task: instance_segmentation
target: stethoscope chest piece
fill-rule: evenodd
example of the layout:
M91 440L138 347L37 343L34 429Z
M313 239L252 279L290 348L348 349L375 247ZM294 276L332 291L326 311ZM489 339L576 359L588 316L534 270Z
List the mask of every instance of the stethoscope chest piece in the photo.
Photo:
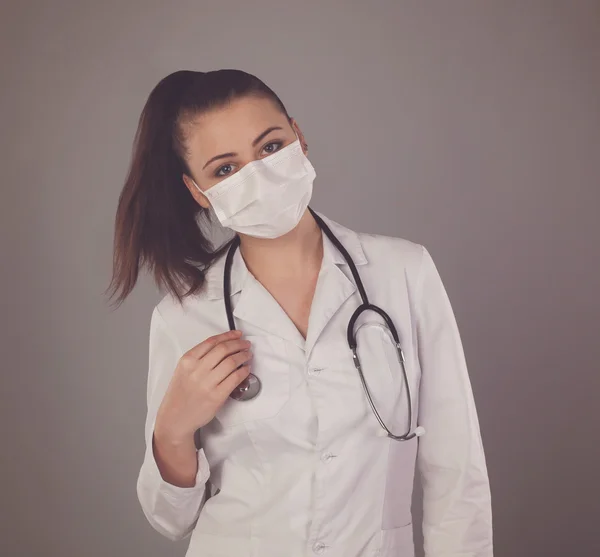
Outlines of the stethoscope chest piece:
M233 399L239 401L246 401L255 398L259 393L261 389L261 382L257 376L251 373L243 382L234 389L230 396Z

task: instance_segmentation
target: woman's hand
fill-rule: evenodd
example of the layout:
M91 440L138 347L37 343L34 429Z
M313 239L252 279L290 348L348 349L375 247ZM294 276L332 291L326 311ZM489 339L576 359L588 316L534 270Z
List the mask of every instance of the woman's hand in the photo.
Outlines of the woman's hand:
M232 392L249 374L248 362L251 358L250 342L241 339L241 331L231 331L211 337L192 348L180 358L157 414L154 431L154 437L172 445L192 444L195 431L210 422Z
M154 457L162 478L173 485L181 487L194 487L198 468L194 436L195 431L210 422L232 392L249 374L248 362L251 358L250 343L241 339L241 331L231 331L210 338L192 348L180 358L157 413L152 440Z

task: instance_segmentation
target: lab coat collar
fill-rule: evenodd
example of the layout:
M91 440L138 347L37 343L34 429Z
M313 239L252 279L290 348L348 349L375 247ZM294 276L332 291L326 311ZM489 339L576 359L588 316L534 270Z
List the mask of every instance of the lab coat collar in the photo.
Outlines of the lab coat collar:
M210 300L219 300L224 298L224 290L223 285L225 265L227 252L213 263L206 273L205 297ZM231 294L234 295L241 291L250 274L240 253L240 249L237 249L233 258L231 273Z
M356 266L364 265L368 263L358 234L317 212L351 256ZM214 300L224 299L223 279L226 255L225 253L210 267L206 274L205 295L207 299ZM255 280L250 274L238 249L234 255L231 276L231 292L232 296L242 291L246 284L250 285ZM339 266L346 265L345 259L324 233L323 236L323 266L330 262Z
M317 213L325 222L330 228L334 235L346 249L357 267L358 266L366 264L367 260L358 234L317 212ZM345 265L347 264L343 256L324 233L323 235L324 259L333 261L337 265Z

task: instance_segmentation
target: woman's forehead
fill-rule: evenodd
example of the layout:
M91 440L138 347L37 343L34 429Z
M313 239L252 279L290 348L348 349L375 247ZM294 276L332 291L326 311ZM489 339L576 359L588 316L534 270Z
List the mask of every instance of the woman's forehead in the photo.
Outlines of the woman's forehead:
M218 136L225 136L248 131L252 132L261 127L276 125L287 122L287 117L270 99L253 97L244 97L230 102L223 106L215 108L197 116L193 121L195 127L200 135L207 136L211 135Z
M248 147L262 132L271 127L278 126L286 130L291 129L287 117L270 99L247 97L241 99L237 99L221 107L215 108L194 118L187 131L188 145L191 151L199 154L201 158L208 160L213 156L220 153Z

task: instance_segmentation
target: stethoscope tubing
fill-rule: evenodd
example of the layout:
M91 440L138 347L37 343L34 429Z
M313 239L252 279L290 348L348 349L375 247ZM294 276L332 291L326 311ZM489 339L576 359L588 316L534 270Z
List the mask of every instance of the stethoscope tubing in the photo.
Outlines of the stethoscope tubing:
M357 268L351 256L326 223L309 207L309 211L323 232L342 255L350 270L360 295L362 303L355 311L349 321L347 329L347 341L352 354L354 363L357 370L370 407L377 420L389 437L395 440L406 441L412 439L418 435L414 432L411 433L412 423L412 406L411 393L405 364L405 360L396 328L390 316L382 309L370 303L365 289ZM408 431L401 435L396 435L391 432L381 417L376 407L366 381L357 351L357 343L355 327L358 318L366 311L372 311L378 314L385 322L392 336L402 371L402 379L407 391ZM225 310L230 330L235 330L235 326L231 298L231 275L234 255L240 244L240 238L238 234L232 241L226 256L223 281ZM239 399L232 395L235 400L245 401L255 397L260 390L260 379L251 373L250 378L257 390L247 398L243 398L244 392L248 392L249 386L242 383Z

